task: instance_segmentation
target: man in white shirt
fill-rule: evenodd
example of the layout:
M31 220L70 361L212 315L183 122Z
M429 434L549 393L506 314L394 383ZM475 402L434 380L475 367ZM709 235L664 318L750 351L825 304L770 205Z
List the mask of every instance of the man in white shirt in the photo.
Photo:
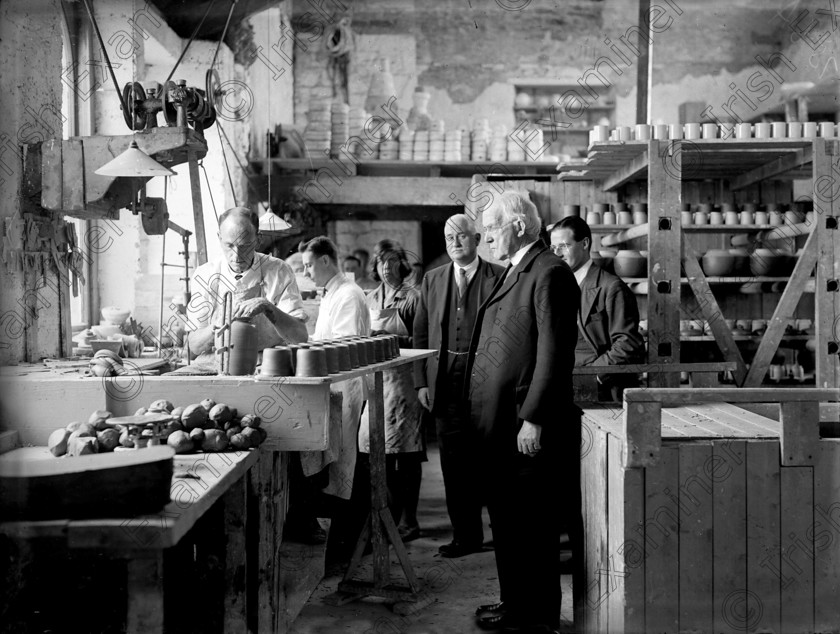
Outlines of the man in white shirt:
M258 329L258 350L286 343L306 341L308 337L305 325L306 315L292 269L282 260L256 252L258 224L258 215L246 207L234 207L224 212L219 220L219 237L224 257L199 266L192 276L192 294L187 310L187 326L191 358L212 352L215 342L215 331L224 324L223 305L225 294L231 291L233 300L233 318L250 319Z

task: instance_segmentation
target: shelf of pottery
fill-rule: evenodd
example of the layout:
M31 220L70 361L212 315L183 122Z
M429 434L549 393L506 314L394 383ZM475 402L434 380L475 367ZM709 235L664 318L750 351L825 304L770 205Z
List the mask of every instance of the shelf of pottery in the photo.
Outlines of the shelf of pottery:
M560 165L561 174L575 173L575 181L591 181L592 189L636 203L595 203L579 211L593 228L593 250L630 283L647 318L649 363L675 363L690 354L693 362L711 360L716 356L737 364L729 379L739 386L758 386L765 381L797 383L812 376L817 387L839 386L838 344L840 317L840 230L837 225L840 206L835 201L840 189L832 170L832 157L840 154L840 145L828 125L793 127L794 138L773 137L774 128L732 126L733 139L717 138L728 126L707 133L688 126L637 126L633 133L655 138L624 141L600 141L600 136L625 135L626 130L593 130L593 141L585 164ZM792 180L808 180L806 190L815 192L814 200L792 201ZM709 349L712 341L720 350Z
M378 108L375 115L361 108L351 108L343 102L320 99L310 102L307 113L307 123L303 135L305 150L312 159L325 157L346 158L345 153L349 151L360 161L402 161L442 163L477 162L529 162L558 163L558 157L545 151L546 142L542 127L534 124L522 125L512 130L505 126L491 127L487 119L477 119L470 129L461 128L447 129L444 119L433 119L428 112L429 93L414 92L414 105L408 113L400 112L399 104L394 103L387 109ZM354 138L361 140L348 145L348 140Z

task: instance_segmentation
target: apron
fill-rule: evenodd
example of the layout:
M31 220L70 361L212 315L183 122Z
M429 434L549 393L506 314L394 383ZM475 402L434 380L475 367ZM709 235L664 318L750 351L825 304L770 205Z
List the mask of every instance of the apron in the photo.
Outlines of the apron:
M422 433L422 408L414 388L412 364L405 364L395 369L383 371L384 416L385 454L425 451ZM402 336L410 335L396 308L371 308L371 331L384 330L391 334ZM359 450L364 453L370 453L369 420L367 407L362 416L358 436Z

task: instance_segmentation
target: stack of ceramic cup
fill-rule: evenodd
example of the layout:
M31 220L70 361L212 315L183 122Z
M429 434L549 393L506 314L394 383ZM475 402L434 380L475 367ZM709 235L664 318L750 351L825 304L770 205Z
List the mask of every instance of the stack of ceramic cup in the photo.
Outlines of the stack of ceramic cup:
M443 120L438 121L433 121L431 130L429 132L429 161L442 162L444 158L445 148L445 134Z
M495 162L502 162L507 160L507 152L508 134L506 126L497 126L494 130L491 137L489 147L489 160Z
M547 148L542 147L545 145L543 132L540 128L535 130L532 130L527 139L527 160L533 162L540 161Z
M526 160L525 155L525 148L527 145L526 139L530 131L519 127L507 136L507 160L514 162L521 162Z
M461 160L466 161L470 159L471 155L471 133L467 130L461 130Z
M444 160L447 162L460 162L462 159L462 153L463 131L459 129L460 130L450 130L445 133L444 155Z
M349 106L343 102L335 101L331 107L331 129L330 152L331 156L335 157L339 155L340 149L346 142L350 135L349 116Z
M403 161L409 161L413 160L413 153L415 132L405 126L401 128L399 138L399 145L398 160Z
M488 156L488 147L491 133L488 119L478 119L473 127L472 134L471 160L476 161L486 161Z
M414 136L413 155L413 161L427 161L429 157L430 134L429 131L417 131Z
M371 144L366 139L364 131L364 127L369 115L363 108L350 108L348 114L348 138L353 137L357 137L362 140L364 144L356 142L345 148L348 153L363 159L369 159L373 156L364 148L372 149Z
M331 148L331 104L330 100L324 100L320 99L311 103L307 115L307 125L303 137L304 142L310 155L322 155L329 152Z

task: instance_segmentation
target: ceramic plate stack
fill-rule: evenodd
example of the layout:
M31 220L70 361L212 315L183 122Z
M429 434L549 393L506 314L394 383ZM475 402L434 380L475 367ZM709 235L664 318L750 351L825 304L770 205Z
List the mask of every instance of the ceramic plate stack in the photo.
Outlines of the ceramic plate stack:
M489 160L496 162L503 162L507 160L507 144L508 140L506 127L502 126L498 126L493 132L489 146Z
M488 156L488 148L490 137L490 129L488 119L481 119L476 122L472 132L472 137L471 160L478 161L486 161Z
M522 162L526 160L525 155L526 140L530 131L517 126L517 129L510 133L507 137L507 160L514 162Z
M417 131L414 136L413 157L413 161L429 161L430 135L429 131Z
M349 106L342 102L337 101L332 104L331 111L332 115L331 120L331 131L330 152L331 156L335 157L339 155L340 149L346 142L350 135L349 116Z
M429 134L429 161L442 162L444 158L445 138L445 132L433 129Z
M409 161L413 160L413 153L415 132L405 126L401 130L399 138L399 145L398 160L403 161Z
M307 116L307 125L303 136L306 147L311 157L316 157L320 158L330 151L331 143L331 99L319 99L311 102Z
M459 162L463 159L461 153L463 132L460 130L453 130L445 133L444 156L444 161L449 162Z

